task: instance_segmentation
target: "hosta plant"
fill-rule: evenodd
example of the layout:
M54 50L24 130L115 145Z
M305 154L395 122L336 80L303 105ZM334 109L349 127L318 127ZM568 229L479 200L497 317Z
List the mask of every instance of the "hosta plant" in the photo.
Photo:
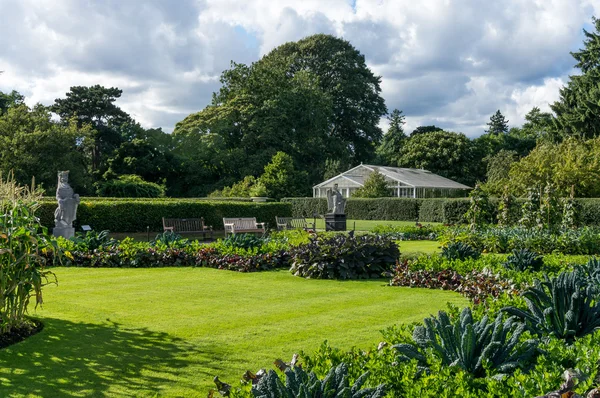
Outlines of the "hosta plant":
M534 339L522 340L526 325L517 321L516 316L505 319L499 314L495 320L490 320L487 315L478 321L474 320L470 308L466 307L459 316L453 319L445 311L440 311L437 317L429 317L424 320L424 325L415 327L412 344L398 344L393 347L398 351L398 360L410 360L415 359L423 366L428 366L428 356L433 355L439 358L442 364L449 366L455 366L478 377L486 376L486 370L495 374L509 373L520 367L525 367L537 352L538 341Z
M89 231L85 233L78 233L70 239L75 245L75 250L88 251L92 251L98 249L105 249L110 247L116 244L118 242L116 240L109 237L109 230L104 230L99 232L93 231Z
M534 280L534 286L526 290L521 294L528 305L526 310L511 306L502 309L507 313L521 318L528 326L532 332L542 335L547 334L563 340L570 344L577 338L584 336L600 328L600 298L594 287L582 273L577 270L572 272L563 272L550 280L546 275L544 281Z
M519 271L524 271L529 270L536 271L540 269L543 265L543 257L532 251L525 249L514 249L511 255L508 256L506 262L503 263L503 266L508 269Z
M335 367L332 367L328 374L322 379L318 379L314 373L307 374L301 367L294 366L286 369L285 374L286 379L284 384L274 370L271 370L253 387L252 392L253 396L259 398L380 398L385 396L386 392L384 384L374 388L362 388L369 375L368 372L359 377L351 387L348 377L348 366L343 363Z
M465 243L459 242L453 242L442 248L442 256L449 260L464 260L468 258L472 258L477 259L481 254L481 252Z

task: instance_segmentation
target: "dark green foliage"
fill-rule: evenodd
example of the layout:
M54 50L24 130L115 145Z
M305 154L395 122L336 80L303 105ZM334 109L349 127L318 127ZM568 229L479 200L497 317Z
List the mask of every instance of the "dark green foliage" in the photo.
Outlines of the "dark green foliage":
M588 279L590 284L596 288L600 293L600 258L594 257L589 259L587 263L576 268Z
M109 237L109 231L105 230L98 232L92 230L84 233L77 233L73 238L69 239L75 243L76 250L88 251L93 251L97 249L103 249L107 248L116 244L118 242L116 240Z
M369 375L368 372L357 378L354 384L350 387L348 373L348 368L346 364L342 363L337 366L332 367L326 376L320 381L312 371L309 375L300 367L294 366L285 370L286 381L285 386L276 373L271 370L264 376L252 390L252 396L259 398L380 398L385 396L386 390L384 385L380 385L375 388L362 388Z
M297 276L321 279L353 279L380 278L384 272L389 271L398 258L400 253L396 244L390 239L374 235L352 236L340 234L329 237L312 237L310 243L295 248L291 250L292 264L290 271Z
M488 129L484 132L494 135L499 135L503 134L508 133L508 122L499 110L495 114L490 117L490 122L487 123Z
M446 199L420 199L419 202L419 209L418 220L421 222L445 222L444 217L444 204L446 201Z
M388 117L390 124L387 132L383 137L381 144L377 149L377 154L383 160L383 164L391 166L397 166L399 158L401 155L401 151L408 138L403 130L403 126L405 123L405 117L400 110L394 109Z
M521 337L525 329L525 325L516 321L516 317L511 317L503 321L503 317L499 314L495 320L490 320L486 314L480 321L475 321L470 308L466 307L459 316L453 319L444 311L440 311L437 317L429 317L424 320L424 326L416 326L413 332L413 344L400 344L393 346L399 353L399 360L406 360L415 359L425 367L429 362L427 355L430 352L441 360L442 364L449 366L455 366L478 377L486 376L486 372L497 373L510 373L519 367L524 368L537 352L538 341L534 340L521 341Z
M292 216L295 217L312 218L316 214L317 216L326 214L327 210L327 198L284 198L280 201L282 202L291 204L291 208Z
M270 162L265 166L263 174L259 177L258 182L263 184L266 191L266 195L251 195L254 196L266 196L277 199L280 199L287 196L299 196L305 194L308 189L308 176L307 172L297 170L294 165L294 162L291 156L283 152L277 152L272 158Z
M544 281L534 280L534 286L521 293L527 304L527 310L520 309L513 306L504 308L503 311L521 318L528 326L531 331L540 335L550 335L563 340L571 345L575 340L600 328L600 301L595 289L584 275L578 271L572 272L563 272L551 279L546 276Z
M171 218L197 218L204 217L206 225L211 225L216 230L223 229L222 217L256 217L258 222L265 222L273 224L276 216L291 217L291 205L287 203L261 203L182 199L149 199L127 200L88 200L84 197L79 205L76 223L80 225L90 225L97 230L107 229L114 232L145 232L149 226L150 231L162 231L162 217ZM56 201L52 202L43 202L38 214L43 226L53 227L53 215L56 208Z
M448 199L443 202L443 220L444 224L461 224L466 222L465 215L468 210L470 204L469 199Z
M505 263L503 263L504 267L508 269L519 271L528 271L526 270L538 271L543 265L543 257L536 253L525 249L521 249L517 250L513 250L511 255L509 255Z
M472 258L477 259L481 254L481 252L473 247L461 242L453 242L444 247L443 246L441 256L449 260L464 260L468 258Z
M165 196L165 190L164 186L155 183L144 181L140 176L134 175L124 175L108 181L99 183L98 186L97 193L99 196L110 197L141 198L157 198Z

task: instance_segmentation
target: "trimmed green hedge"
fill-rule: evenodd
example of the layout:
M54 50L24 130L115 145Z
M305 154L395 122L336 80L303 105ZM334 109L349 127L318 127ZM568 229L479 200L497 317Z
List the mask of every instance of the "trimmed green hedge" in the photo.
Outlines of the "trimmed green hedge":
M108 230L112 232L144 232L148 226L151 231L162 231L162 217L175 218L204 218L207 225L212 225L215 230L223 230L222 217L255 217L258 222L266 222L269 226L275 227L275 216L287 217L292 216L292 206L288 203L277 203L229 202L182 199L156 200L151 199L126 201L101 200L88 200L84 198L78 207L76 225L89 225L96 230ZM54 226L54 212L57 206L56 202L44 201L37 213L42 225L50 228Z
M419 214L419 205L418 200L402 198L379 198L375 199L359 198L350 198L347 202L346 208L347 218L357 220L387 220L410 221L417 221Z
M419 213L418 217L420 222L437 222L444 223L444 218L443 207L446 199L423 199L418 202L420 204L419 209Z

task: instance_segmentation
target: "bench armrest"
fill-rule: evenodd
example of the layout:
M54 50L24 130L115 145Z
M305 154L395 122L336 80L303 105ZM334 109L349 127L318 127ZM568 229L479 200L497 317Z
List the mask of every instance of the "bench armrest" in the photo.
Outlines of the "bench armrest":
M262 226L263 229L267 228L266 227L266 223L264 222L258 223L257 221L256 226L259 227L257 226Z

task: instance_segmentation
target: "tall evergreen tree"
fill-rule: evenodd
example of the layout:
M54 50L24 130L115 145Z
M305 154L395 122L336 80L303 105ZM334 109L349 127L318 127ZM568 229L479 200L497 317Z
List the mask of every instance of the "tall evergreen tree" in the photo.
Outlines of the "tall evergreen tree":
M390 165L397 166L401 154L401 150L407 138L406 134L404 133L403 126L405 123L405 117L400 110L394 109L388 117L390 124L387 132L384 136L381 144L376 151L386 165Z
M508 121L502 114L499 109L495 114L490 117L490 122L487 123L488 129L484 131L489 134L498 135L508 133Z
M598 83L600 79L600 20L593 18L595 29L592 33L584 29L584 48L570 54L577 60L575 67L581 69L582 75L571 76L569 82L560 91L560 99L550 106L556 115L554 120L556 128L563 137L572 136L591 138L600 136L600 87Z

